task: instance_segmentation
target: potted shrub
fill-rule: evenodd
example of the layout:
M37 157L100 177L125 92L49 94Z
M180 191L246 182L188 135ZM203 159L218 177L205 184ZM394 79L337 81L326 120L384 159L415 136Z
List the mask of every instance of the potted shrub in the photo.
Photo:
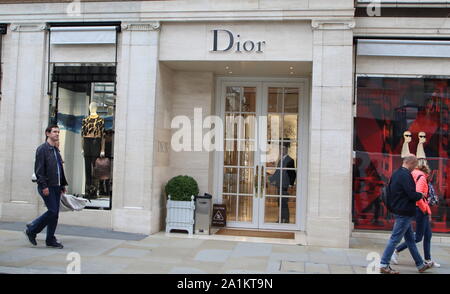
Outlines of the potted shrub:
M169 233L173 229L182 230L186 230L190 235L193 234L194 226L194 218L195 204L194 199L196 195L198 195L199 191L197 182L191 176L181 176L181 175L173 178L168 182L165 188L166 196L168 194L166 224L166 233Z

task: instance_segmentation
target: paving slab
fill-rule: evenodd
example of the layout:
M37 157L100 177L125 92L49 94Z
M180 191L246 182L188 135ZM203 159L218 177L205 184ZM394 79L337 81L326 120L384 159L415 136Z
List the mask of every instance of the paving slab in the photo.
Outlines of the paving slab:
M207 262L225 262L231 255L232 251L230 250L219 250L215 249L217 250L202 250L195 256L194 260L198 261Z
M366 239L362 242L355 242L357 247L348 249L302 246L295 244L283 244L244 242L238 239L226 241L175 236L171 234L160 233L138 240L94 238L88 234L84 236L63 235L57 236L66 248L61 250L45 248L44 234L38 236L39 247L32 247L20 230L0 230L0 273L15 273L36 274L40 273L57 274L66 273L69 262L66 257L73 252L80 254L81 261L80 268L82 273L91 274L166 274L170 273L179 274L287 274L367 274L367 267L373 260L367 260L368 254L373 252L381 256L385 244L369 243ZM441 264L442 268L435 268L424 274L450 274L450 246L432 245L433 258ZM400 264L392 266L406 274L419 274L408 252L400 254Z
M309 263L305 263L305 273L310 274L330 274L330 270L328 264L311 263L307 262Z

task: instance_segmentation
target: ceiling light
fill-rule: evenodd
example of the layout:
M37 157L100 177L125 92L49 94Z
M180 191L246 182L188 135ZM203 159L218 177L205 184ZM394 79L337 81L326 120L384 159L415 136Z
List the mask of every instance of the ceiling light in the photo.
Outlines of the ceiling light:
M231 74L234 72L230 71L227 73Z
M288 69L293 70L295 68L292 66Z
M225 69L228 70L229 68L229 66L226 66Z

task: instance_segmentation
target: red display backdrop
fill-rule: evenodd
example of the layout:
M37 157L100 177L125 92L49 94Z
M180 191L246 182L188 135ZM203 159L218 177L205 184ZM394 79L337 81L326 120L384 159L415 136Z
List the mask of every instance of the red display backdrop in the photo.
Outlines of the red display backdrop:
M429 165L432 170L430 178L440 199L439 205L432 208L433 220L432 224L433 232L450 233L450 162L448 158L450 153L449 134L450 80L446 79L422 78L364 77L359 77L357 83L357 114L354 124L354 150L356 154L353 167L353 220L357 229L383 230L392 230L394 219L381 202L380 195L381 189L391 176L393 172L400 167L402 163L401 154L404 141L403 136L404 131L410 131L412 135L412 140L409 144L410 153L416 154L419 139L418 135L420 131L426 133L426 141L424 149Z

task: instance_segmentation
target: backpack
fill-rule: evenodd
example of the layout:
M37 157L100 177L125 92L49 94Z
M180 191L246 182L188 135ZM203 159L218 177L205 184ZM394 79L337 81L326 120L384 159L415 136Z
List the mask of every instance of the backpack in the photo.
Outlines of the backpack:
M384 204L388 211L392 212L392 209L389 203L390 199L390 185L391 181L389 180L388 184L383 186L382 190L381 191L381 200Z
M439 202L439 198L435 191L433 186L432 183L428 183L428 194L427 201L430 207L431 206L437 206ZM417 179L418 182L419 178L423 175L419 175Z
M439 202L439 198L438 195L436 195L433 185L430 183L428 185L428 204L431 206L437 206Z

